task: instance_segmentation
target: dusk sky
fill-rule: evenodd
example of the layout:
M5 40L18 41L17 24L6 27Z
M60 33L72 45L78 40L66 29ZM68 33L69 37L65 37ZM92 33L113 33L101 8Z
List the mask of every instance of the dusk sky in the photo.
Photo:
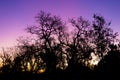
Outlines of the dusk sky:
M25 31L24 29L29 25L33 25L35 22L35 18L34 18L37 14L41 10L52 13L53 15L57 15L62 17L62 18L66 20L69 18L82 16L86 19L87 19L91 20L94 13L100 14L100 15L104 16L107 20L112 22L111 27L115 32L120 32L120 0L0 0L0 47L7 47L15 45L16 41L16 39L20 36L25 36Z

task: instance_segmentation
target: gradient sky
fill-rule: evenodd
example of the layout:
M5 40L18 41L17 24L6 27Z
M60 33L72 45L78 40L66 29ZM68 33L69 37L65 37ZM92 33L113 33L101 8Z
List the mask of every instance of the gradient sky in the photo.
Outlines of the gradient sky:
M91 20L94 13L100 14L101 15L105 17L108 21L112 21L111 28L116 32L120 32L120 0L0 0L0 47L7 47L15 45L16 41L16 39L20 36L26 35L24 29L29 25L33 25L35 22L35 18L34 18L40 10L43 10L62 17L64 19L75 17L82 16L86 19L90 19Z

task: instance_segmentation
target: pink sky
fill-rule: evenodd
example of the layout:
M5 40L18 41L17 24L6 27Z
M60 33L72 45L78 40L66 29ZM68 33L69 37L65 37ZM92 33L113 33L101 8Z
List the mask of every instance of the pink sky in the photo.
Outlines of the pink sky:
M98 13L104 16L108 21L112 21L112 25L111 25L113 30L119 32L120 30L119 26L120 22L120 7L119 5L120 1L116 0L0 0L0 47L5 47L12 46L16 44L16 39L20 36L26 35L24 29L29 25L33 25L35 22L35 18L34 18L40 10L43 10L62 17L65 20L67 20L67 18L78 17L78 16L82 16L87 19L91 19L93 14L96 13Z

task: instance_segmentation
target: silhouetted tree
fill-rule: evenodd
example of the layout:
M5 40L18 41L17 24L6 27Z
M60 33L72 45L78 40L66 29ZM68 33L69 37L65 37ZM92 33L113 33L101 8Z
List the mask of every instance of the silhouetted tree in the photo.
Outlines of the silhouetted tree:
M40 77L42 79L49 80L47 79L51 78L55 80L59 78L58 77L61 79L67 79L71 80L78 79L76 80L83 79L90 79L92 78L87 76L91 75L92 71L89 67L91 63L90 62L93 57L91 53L96 55L94 56L99 56L100 60L99 64L95 68L96 71L99 75L102 75L102 73L106 72L106 73L113 68L119 69L118 67L120 66L119 61L119 53L118 48L119 50L119 44L117 47L113 45L116 40L117 35L118 34L113 32L113 30L109 27L111 23L107 23L105 19L101 16L95 14L93 17L94 18L93 22L90 23L90 21L86 20L81 17L79 17L76 19L72 18L70 21L71 25L67 26L63 20L59 17L55 15L51 15L50 13L46 13L42 11L35 17L38 24L31 26L27 27L26 30L29 34L30 32L30 37L24 38L20 37L18 40L17 51L13 58L11 58L5 51L3 56L1 56L3 64L3 67L1 68L3 72L26 73L34 74L44 72L44 71L46 72L36 77ZM71 31L66 30L72 27ZM99 70L104 72L100 72L100 74L99 74Z
M96 54L101 58L105 56L103 55L106 55L109 50L109 45L113 44L116 40L116 36L118 36L118 34L113 32L113 30L109 27L111 23L109 22L108 24L106 21L102 16L99 16L95 14L93 17L94 19L92 26L92 28L90 32L92 39L93 43L95 44L95 48L96 52L95 54Z
M75 34L73 36L72 39L71 43L72 42L70 45L70 49L73 51L70 51L72 55L72 57L74 60L74 62L78 61L77 62L81 61L79 62L84 61L86 61L90 59L90 55L93 49L92 48L91 44L89 43L91 43L90 36L89 32L91 27L90 26L90 22L87 20L85 20L81 17L80 16L77 20L73 19L71 19L71 23L72 25L75 29L73 33Z
M41 60L41 55L40 57L38 53L42 50L40 50L40 46L37 45L41 45L39 44L41 43L37 44L37 40L36 43L33 44L31 41L31 39L28 40L28 37L26 41L26 39L19 38L18 40L19 44L18 49L19 47L19 51L17 55L14 60L14 69L15 67L17 71L28 71L34 73L38 73L40 69L44 67L45 69L45 65L42 59Z
M72 66L73 64L77 64L82 62L84 65L89 64L89 60L92 59L91 53L93 52L93 53L97 55L101 58L104 57L105 53L106 55L110 44L114 43L117 33L113 33L112 29L110 28L109 27L110 23L107 23L104 18L100 16L94 15L94 20L92 26L88 20L85 20L81 17L75 20L76 19L71 19L70 22L72 25L74 29L74 30L73 34L66 33L65 31L66 26L62 20L58 17L57 16L53 16L49 13L46 13L42 11L36 17L38 24L37 26L31 26L26 29L28 33L35 35L36 41L34 42L38 44L34 44L37 45L38 45L35 50L35 46L34 47L32 50L30 47L32 45L28 45L24 44L23 48L27 47L26 50L26 52L29 58L31 54L33 57L33 53L35 54L37 53L38 55L43 61L46 65L47 69L51 71L51 69L55 70L56 69L56 65L62 68L64 65L68 65L68 61L69 62L69 66ZM65 55L66 57L66 58L64 57Z
M50 13L46 13L42 11L41 11L36 18L38 23L38 26L34 26L28 27L26 30L29 32L27 33L34 34L38 37L36 38L41 42L41 46L40 46L42 50L40 50L39 54L43 60L46 64L47 70L49 71L56 69L56 65L58 62L56 61L58 61L57 57L59 54L62 55L61 53L62 51L62 46L63 48L62 44L65 38L63 38L64 30L65 26L61 19L60 18L56 16L52 16Z
M118 46L113 44L112 44L108 47L110 47L110 51L107 53L108 54L103 57L105 58L102 58L98 64L98 65L95 69L96 73L97 71L98 76L102 76L103 78L103 76L107 78L112 79L119 78L118 74L120 70L120 51L116 49L118 48Z
M2 64L1 62L2 66L2 69L1 69L3 73L6 73L11 72L12 66L13 66L12 63L12 53L9 52L11 51L5 50L3 47L2 52L2 53L0 57L2 60ZM10 48L10 50L11 50L11 49Z

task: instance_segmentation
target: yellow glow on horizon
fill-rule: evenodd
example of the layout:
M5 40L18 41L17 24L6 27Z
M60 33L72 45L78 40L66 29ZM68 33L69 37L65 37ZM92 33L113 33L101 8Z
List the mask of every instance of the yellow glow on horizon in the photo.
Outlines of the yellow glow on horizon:
M97 65L99 61L95 60L91 60L90 63L93 65Z
M37 74L38 73L39 74L45 72L46 69L45 68L38 70Z
M91 53L92 59L91 61L90 59L90 64L93 65L97 65L100 59L97 57L99 56L97 56L93 53Z
M30 68L30 63L28 61L27 66L27 70L30 71L31 67Z

